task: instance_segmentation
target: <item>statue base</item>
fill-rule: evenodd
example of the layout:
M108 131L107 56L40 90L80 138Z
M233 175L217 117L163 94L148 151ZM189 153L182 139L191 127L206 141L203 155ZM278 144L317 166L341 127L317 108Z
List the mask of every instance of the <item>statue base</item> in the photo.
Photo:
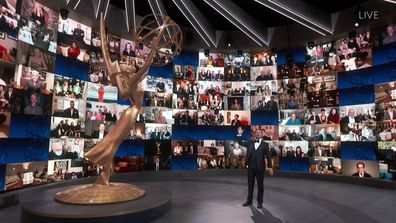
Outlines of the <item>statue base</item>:
M141 198L146 194L146 190L138 186L130 184L120 183L112 183L108 186L104 185L94 185L96 184L89 185L85 185L77 187L72 188L65 191L56 193L55 199L59 202L70 204L90 205L99 204L106 204L122 202L135 200Z
M127 200L125 199L113 199L106 198L106 191L111 190L109 193L116 190L122 196L127 196L120 189L120 184L122 189L125 185L116 183L109 186L95 186L100 188L90 189L98 195L88 195L85 193L91 193L89 188L93 185L86 185L81 187L71 186L56 186L56 188L48 188L40 191L28 192L23 194L21 205L21 223L41 223L45 222L58 223L63 223L67 222L72 223L123 223L127 222L134 223L138 223L149 222L159 218L171 209L171 192L159 186L151 185L144 185L145 194L138 199L121 202L114 202L117 200ZM66 198L65 193L70 195L70 192L77 194L70 197L82 197L77 205L76 201L72 204L69 198L65 199L68 203L56 201L53 196L57 193L58 199L61 193ZM103 203L94 205L88 200L95 200ZM136 188L142 188L132 185L126 185ZM97 196L101 197L100 200Z

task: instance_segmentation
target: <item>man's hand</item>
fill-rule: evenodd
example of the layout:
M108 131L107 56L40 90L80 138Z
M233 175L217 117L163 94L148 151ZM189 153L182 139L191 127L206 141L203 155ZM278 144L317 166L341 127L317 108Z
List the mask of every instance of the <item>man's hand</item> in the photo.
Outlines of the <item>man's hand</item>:
M242 136L242 135L244 131L242 127L238 127L238 131L237 129L238 133L238 136Z
M267 170L270 176L273 176L273 169L272 168L268 168Z

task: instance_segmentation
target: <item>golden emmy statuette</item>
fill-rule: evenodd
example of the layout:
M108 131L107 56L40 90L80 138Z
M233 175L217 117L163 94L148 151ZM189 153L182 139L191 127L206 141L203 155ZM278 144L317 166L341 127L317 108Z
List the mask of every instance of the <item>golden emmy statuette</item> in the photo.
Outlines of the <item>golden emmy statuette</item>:
M100 204L113 203L137 199L145 195L146 191L140 187L123 183L109 183L109 179L111 175L113 167L113 159L120 145L131 130L135 127L135 123L143 102L144 91L141 87L141 82L146 76L151 65L165 65L171 62L175 56L179 54L181 50L182 33L179 26L168 17L157 15L149 15L142 18L137 28L135 41L137 46L144 46L147 50L137 49L136 58L144 60L144 63L138 71L135 67L126 63L112 62L109 55L108 47L105 30L103 14L101 14L100 21L100 33L102 45L102 51L105 63L113 85L117 86L120 98L124 100L129 99L131 102L131 106L123 112L119 120L111 131L93 148L85 154L86 158L99 166L102 166L103 170L93 185L85 185L67 190L56 194L55 199L60 202L74 204ZM165 58L160 60L157 58Z

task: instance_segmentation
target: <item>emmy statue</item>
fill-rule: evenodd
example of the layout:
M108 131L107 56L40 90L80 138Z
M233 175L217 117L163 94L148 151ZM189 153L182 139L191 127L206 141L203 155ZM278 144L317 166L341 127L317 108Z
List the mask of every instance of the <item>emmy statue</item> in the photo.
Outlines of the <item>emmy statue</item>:
M149 15L142 18L137 27L135 36L136 46L145 46L145 51L141 47L137 47L136 57L137 57L145 62L139 70L127 63L112 62L109 55L108 46L106 36L103 14L101 14L100 21L100 34L102 45L102 51L105 63L111 79L112 85L117 86L120 98L124 100L129 99L131 102L131 106L123 112L119 120L112 130L93 148L85 154L85 158L99 166L102 166L102 171L93 185L85 185L67 190L56 194L55 199L60 202L72 204L100 204L113 203L137 199L145 195L145 189L134 185L122 183L110 183L109 179L111 175L113 167L113 159L120 145L131 130L135 127L135 123L143 102L144 90L141 86L141 82L146 76L151 65L164 65L168 64L180 53L181 49L182 34L179 26L168 17L157 15ZM158 57L166 58L158 61Z

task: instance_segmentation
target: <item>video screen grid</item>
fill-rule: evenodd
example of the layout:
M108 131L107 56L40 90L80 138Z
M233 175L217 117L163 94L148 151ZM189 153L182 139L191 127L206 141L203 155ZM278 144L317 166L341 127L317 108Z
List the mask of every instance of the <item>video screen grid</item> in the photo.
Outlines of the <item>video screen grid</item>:
M338 73L371 66L373 44L370 32L351 33L343 39L334 42L307 47L307 64L278 64L278 54L270 51L232 54L211 53L206 56L200 52L198 66L174 64L174 79L149 76L142 82L145 90L144 104L137 118L136 127L130 132L115 159L115 172L126 172L146 170L183 169L246 169L246 147L237 140L172 140L173 127L180 125L197 126L230 126L236 130L243 127L250 140L256 140L255 133L259 130L271 151L275 170L298 171L320 174L340 174L348 176L367 177L395 180L396 147L393 143L396 139L395 82L374 85L375 102L365 104L345 105L340 102L338 83ZM6 145L8 139L23 138L28 144L35 135L27 130L34 127L38 116L48 119L48 126L40 126L49 139L47 148L41 148L47 161L33 162L8 162L6 157L1 164L6 166L5 187L0 190L9 190L45 183L98 175L102 169L84 159L84 155L112 129L127 106L117 104L117 88L112 84L104 64L98 31L71 19L62 20L57 12L37 3L29 10L25 7L21 16L2 6L2 13L8 25L0 31L0 44L6 49L1 59L4 68L0 72L0 144ZM137 47L134 42L107 34L109 50L112 60L119 60L140 68L144 62L137 59ZM86 76L76 77L55 74L55 53L87 64ZM17 123L26 129L25 135L18 135L14 129L13 116L28 121ZM277 125L269 124L265 117L272 112L278 113ZM390 35L384 34L383 44L391 43ZM384 33L394 32L390 24ZM258 120L253 120L253 113Z

